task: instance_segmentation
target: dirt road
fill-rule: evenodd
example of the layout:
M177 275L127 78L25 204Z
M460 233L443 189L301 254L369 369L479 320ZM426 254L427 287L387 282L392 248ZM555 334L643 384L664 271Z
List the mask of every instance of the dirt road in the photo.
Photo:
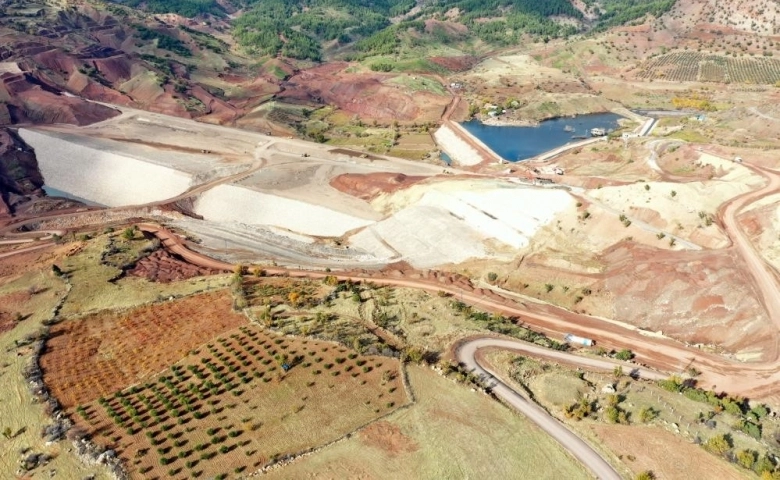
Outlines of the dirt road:
M770 170L746 163L743 165L767 179L767 184L761 189L738 196L723 205L719 211L719 217L734 245L746 263L749 271L752 275L765 308L769 316L780 330L780 289L778 284L776 273L769 268L738 224L737 215L748 205L780 190L780 174Z
M641 330L633 330L611 322L545 305L520 304L493 292L469 286L449 284L434 280L384 276L381 272L321 272L261 266L268 275L281 275L296 278L322 279L330 274L339 279L357 282L368 281L378 285L418 289L435 294L442 292L478 308L514 318L523 324L560 339L567 333L595 339L606 348L629 348L637 355L637 362L649 365L665 374L680 373L691 365L704 373L698 378L701 387L721 390L750 397L766 397L772 395L780 395L780 370L777 360L761 363L743 363L699 350L668 338L659 338L643 334ZM226 271L234 269L235 265L213 259L188 249L180 237L159 226L152 224L140 224L139 229L155 234L165 246L191 263L209 268Z
M0 253L0 259L29 252L48 247L54 244L54 242L44 242L46 243L41 243L34 246L18 249L3 253Z

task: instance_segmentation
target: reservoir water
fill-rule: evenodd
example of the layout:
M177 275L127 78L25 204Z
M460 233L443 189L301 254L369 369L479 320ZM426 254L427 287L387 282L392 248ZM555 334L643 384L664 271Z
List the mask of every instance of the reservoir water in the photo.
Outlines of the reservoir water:
M105 206L80 197L76 196L64 191L45 185L42 188L48 197L57 197L64 198L80 202L88 206L92 206L103 207Z
M542 122L537 126L496 126L486 125L474 119L461 124L467 131L479 139L495 152L507 161L513 162L527 159L556 148L583 139L574 137L583 137L590 138L590 130L594 128L602 128L608 131L619 128L618 120L624 117L613 113L603 113L553 119Z

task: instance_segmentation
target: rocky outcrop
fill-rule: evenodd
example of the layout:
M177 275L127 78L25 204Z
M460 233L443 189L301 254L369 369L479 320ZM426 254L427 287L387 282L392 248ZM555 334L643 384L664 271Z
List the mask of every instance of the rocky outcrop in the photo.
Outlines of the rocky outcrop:
M42 193L41 189L44 183L43 178L38 168L35 152L14 132L7 128L0 128L0 217L10 215L12 211L11 206L21 197Z

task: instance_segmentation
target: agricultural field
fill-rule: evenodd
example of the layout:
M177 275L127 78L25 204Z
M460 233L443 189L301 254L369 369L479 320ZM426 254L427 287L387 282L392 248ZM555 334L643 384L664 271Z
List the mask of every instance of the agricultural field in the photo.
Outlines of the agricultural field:
M245 317L232 311L232 298L226 290L195 295L177 300L143 306L123 311L106 311L61 322L51 327L51 336L40 362L44 373L44 381L58 400L67 408L86 403L137 382L156 373L182 358L191 350L212 338L248 322Z
M333 343L281 336L255 325L245 325L209 341L162 373L135 385L70 409L77 426L93 435L93 439L115 450L132 476L140 478L212 478L216 476L249 473L285 457L331 442L380 417L388 414L408 401L400 377L400 363L392 358L360 355Z
M672 53L655 57L643 63L639 68L638 77L647 80L665 80L677 82L685 81L692 82L696 81L722 83L774 84L780 81L780 59L768 57L742 57L738 58L687 51Z

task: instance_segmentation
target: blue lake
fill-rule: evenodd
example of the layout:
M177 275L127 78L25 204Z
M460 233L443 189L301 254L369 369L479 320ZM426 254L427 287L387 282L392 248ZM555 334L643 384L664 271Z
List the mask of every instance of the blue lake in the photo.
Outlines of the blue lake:
M57 197L64 198L80 202L88 206L95 206L102 207L106 206L82 198L46 185L42 188L48 197Z
M505 160L513 162L530 158L579 139L572 137L585 137L590 138L590 130L594 128L602 128L608 131L619 128L618 120L624 117L613 113L603 113L599 114L583 115L573 117L559 118L542 122L537 126L494 126L486 125L474 119L461 124L465 129L483 142Z

